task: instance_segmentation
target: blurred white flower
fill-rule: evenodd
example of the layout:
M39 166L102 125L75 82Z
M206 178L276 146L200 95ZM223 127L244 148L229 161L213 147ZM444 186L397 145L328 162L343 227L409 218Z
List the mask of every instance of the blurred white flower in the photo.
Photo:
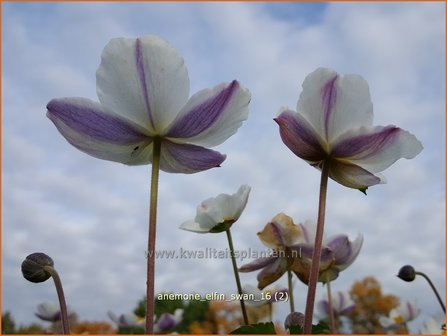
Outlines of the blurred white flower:
M384 328L395 328L400 326L410 321L415 319L420 313L420 309L416 305L415 303L407 302L403 302L398 307L391 310L388 317L382 316L380 317L379 321Z

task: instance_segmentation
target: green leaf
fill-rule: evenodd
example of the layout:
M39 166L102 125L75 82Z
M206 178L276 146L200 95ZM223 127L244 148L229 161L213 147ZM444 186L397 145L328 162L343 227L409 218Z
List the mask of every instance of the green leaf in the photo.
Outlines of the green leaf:
M276 331L273 323L272 322L269 322L265 323L261 323L249 325L242 326L232 331L230 334L276 334Z
M322 321L321 320L318 324L314 325L312 325L312 334L328 334L330 333L330 329L327 323ZM299 326L293 326L289 328L289 333L292 334L298 335L300 334L304 334L303 328Z

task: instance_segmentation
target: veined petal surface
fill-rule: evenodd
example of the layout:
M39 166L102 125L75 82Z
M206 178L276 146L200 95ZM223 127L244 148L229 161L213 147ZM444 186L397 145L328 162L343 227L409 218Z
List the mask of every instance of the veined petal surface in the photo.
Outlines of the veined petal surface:
M319 68L306 77L303 83L303 90L298 101L297 108L297 112L303 115L310 123L320 136L324 137L328 143L350 128L362 126L368 126L372 125L373 115L373 109L368 84L363 78L357 75L340 75L331 69Z
M383 171L400 158L412 159L422 151L423 147L419 140L412 134L395 126L376 126L374 127L362 127L350 130L338 138L333 146L332 153L334 157L341 158L362 167L372 173L375 173Z
M248 116L248 107L251 97L249 91L241 86L236 80L228 84L221 84L211 89L207 89L200 91L192 96L180 112L178 116L164 135L169 138L178 139L182 141L208 147L212 147L220 144L234 134Z
M217 167L225 160L226 156L218 152L200 146L185 144L179 144L167 140L162 141L161 154L160 169L166 172L175 173L186 173L184 174L194 173Z
M149 145L151 141L144 132L145 130L132 122L103 108L100 104L84 98L62 98L51 100L47 106L47 115L67 141L80 150L88 154L97 158L133 165L148 163L150 158L150 150Z
M306 119L300 114L283 108L279 115L275 120L278 124L280 129L280 135L284 143L293 153L311 164L314 164L324 159L328 149L323 139Z
M188 99L189 93L189 79L186 67L182 58L175 49L166 42L155 36L145 36L137 39L117 38L111 40L104 48L101 59L101 63L97 71L97 94L102 105L111 110L145 127L154 135L159 135L167 128Z

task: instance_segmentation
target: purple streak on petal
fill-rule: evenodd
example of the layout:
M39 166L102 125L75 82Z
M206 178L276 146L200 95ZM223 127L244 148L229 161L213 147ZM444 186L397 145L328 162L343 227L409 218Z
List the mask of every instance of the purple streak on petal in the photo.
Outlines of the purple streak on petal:
M282 236L281 231L277 224L274 222L272 222L268 223L272 226L273 232L274 235L277 240L281 245L281 246L285 246Z
M100 104L92 102L86 99L76 98L65 98L61 99L54 99L49 102L47 106L48 111L47 115L56 125L60 122L62 122L74 131L97 140L119 145L126 145L143 141L148 137L141 132L125 119L118 116L109 114L104 112Z
M319 306L320 310L322 310L326 316L329 316L329 304L327 300L323 300L319 302Z
M247 264L242 266L239 268L239 272L251 272L265 267L275 262L277 258L277 257L272 256L274 257L265 257L257 259Z
M326 245L331 248L334 253L335 261L336 264L344 264L350 259L352 251L351 245L347 236L345 235L339 235L334 237L326 244Z
M194 108L179 119L172 126L166 135L167 137L182 138L187 138L195 136L210 128L222 115L224 112L226 107L239 87L239 83L235 80L234 80L217 94L209 98Z
M322 88L321 90L323 110L324 121L325 131L326 138L328 138L329 128L329 123L332 111L336 103L337 93L335 85L338 75L335 75L332 79L328 80Z
M399 136L400 128L393 126L386 126L378 132L370 134L360 135L348 138L334 145L331 154L336 157L343 158L355 156L358 159L364 159L378 154L387 147L397 140Z
M171 329L176 326L176 321L175 321L173 316L172 315L168 313L163 313L165 314L162 314L157 322L158 327L163 331L165 331Z
M226 156L218 152L199 146L188 144L178 144L166 140L162 142L161 155L161 168L163 171L175 173L195 173L217 167L225 160Z
M308 243L312 243L310 241L309 234L308 230L306 226L300 223L299 226L301 227L305 241Z
M149 119L152 127L155 128L155 124L153 119L149 101L145 70L144 65L144 55L141 46L141 42L139 38L136 39L135 54L135 61L138 75L146 106Z
M267 286L277 280L286 272L287 268L288 261L283 258L276 258L275 262L262 269L260 273L259 272L257 276L258 284L258 288L262 290Z
M415 312L414 312L412 304L410 302L406 302L406 305L408 309L409 315L409 321L413 320L415 317Z
M298 113L287 110L280 114L277 118L273 119L278 123L280 130L280 135L284 143L295 155L309 162L318 162L322 160L327 156L319 141L315 131L311 127L309 123Z

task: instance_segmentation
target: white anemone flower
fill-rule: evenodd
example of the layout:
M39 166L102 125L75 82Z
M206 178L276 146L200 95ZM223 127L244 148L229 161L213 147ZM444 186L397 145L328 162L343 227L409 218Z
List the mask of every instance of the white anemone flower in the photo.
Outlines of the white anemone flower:
M221 194L214 198L210 198L204 201L197 207L197 211L195 219L184 222L180 227L181 229L198 233L218 233L229 229L233 223L237 221L242 213L246 206L251 188L246 185L242 185L236 193L232 195L225 194Z

